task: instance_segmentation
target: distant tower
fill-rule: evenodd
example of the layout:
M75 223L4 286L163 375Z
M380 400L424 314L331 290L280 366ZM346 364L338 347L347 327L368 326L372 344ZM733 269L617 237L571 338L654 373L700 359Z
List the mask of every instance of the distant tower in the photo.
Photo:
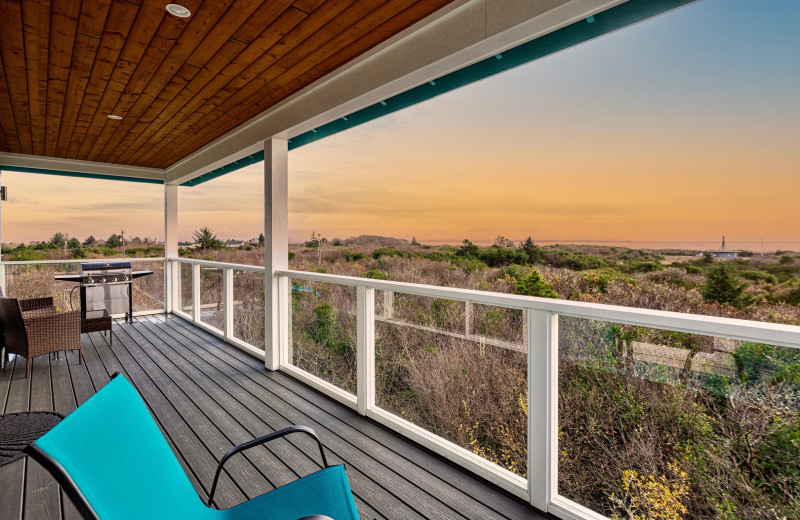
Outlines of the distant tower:
M721 246L720 251L725 251L726 249L725 237L723 235L722 239L722 243Z

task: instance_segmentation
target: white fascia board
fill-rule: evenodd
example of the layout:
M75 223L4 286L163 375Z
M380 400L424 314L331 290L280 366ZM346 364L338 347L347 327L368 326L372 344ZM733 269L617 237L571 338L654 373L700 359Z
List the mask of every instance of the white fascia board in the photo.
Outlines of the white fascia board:
M58 158L4 152L0 152L0 169L5 169L13 171L14 167L62 172L81 174L99 175L115 177L135 178L153 180L164 182L165 178L165 169L149 168L90 161Z
M461 0L453 3L350 62L268 110L213 141L201 149L166 168L167 184L180 184L260 150L264 140L271 138L288 139L434 79L608 9L628 0L546 0L538 2L527 0Z

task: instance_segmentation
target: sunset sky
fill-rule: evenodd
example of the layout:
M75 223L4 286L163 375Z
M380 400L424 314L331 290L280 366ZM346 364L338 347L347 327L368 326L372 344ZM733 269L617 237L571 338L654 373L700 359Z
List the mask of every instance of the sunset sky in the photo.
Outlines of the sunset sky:
M718 242L723 234L733 246L754 249L762 238L774 248L800 250L800 29L800 2L793 0L704 0L699 3L546 58L290 152L290 241L305 240L313 229L329 238L368 234L415 238L424 243L491 242L498 234L517 240L532 236L538 241ZM2 172L2 184L8 186L10 199L2 204L2 242L42 240L59 231L103 238L124 228L127 235L163 239L163 186ZM220 238L255 238L263 229L263 165L255 165L201 185L179 190L179 235L183 241L198 227L211 226Z

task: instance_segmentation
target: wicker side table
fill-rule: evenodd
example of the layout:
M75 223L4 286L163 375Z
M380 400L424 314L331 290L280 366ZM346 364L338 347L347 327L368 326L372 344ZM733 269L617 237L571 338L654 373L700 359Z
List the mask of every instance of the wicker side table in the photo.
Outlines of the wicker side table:
M109 339L109 344L112 344L113 340L112 325L112 317L107 315L99 317L81 319L81 333L85 333L97 331L106 331L106 335Z

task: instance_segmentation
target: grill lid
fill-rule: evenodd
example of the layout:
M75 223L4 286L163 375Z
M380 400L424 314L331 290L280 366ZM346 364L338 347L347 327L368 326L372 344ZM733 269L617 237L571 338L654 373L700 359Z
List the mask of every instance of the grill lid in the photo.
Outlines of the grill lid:
M108 262L81 263L81 285L86 286L107 285L111 284L128 283L132 282L132 274L130 262L124 261Z
M114 262L101 262L85 263L81 263L81 271L97 271L101 270L122 269L131 269L131 263L127 261L118 261Z

